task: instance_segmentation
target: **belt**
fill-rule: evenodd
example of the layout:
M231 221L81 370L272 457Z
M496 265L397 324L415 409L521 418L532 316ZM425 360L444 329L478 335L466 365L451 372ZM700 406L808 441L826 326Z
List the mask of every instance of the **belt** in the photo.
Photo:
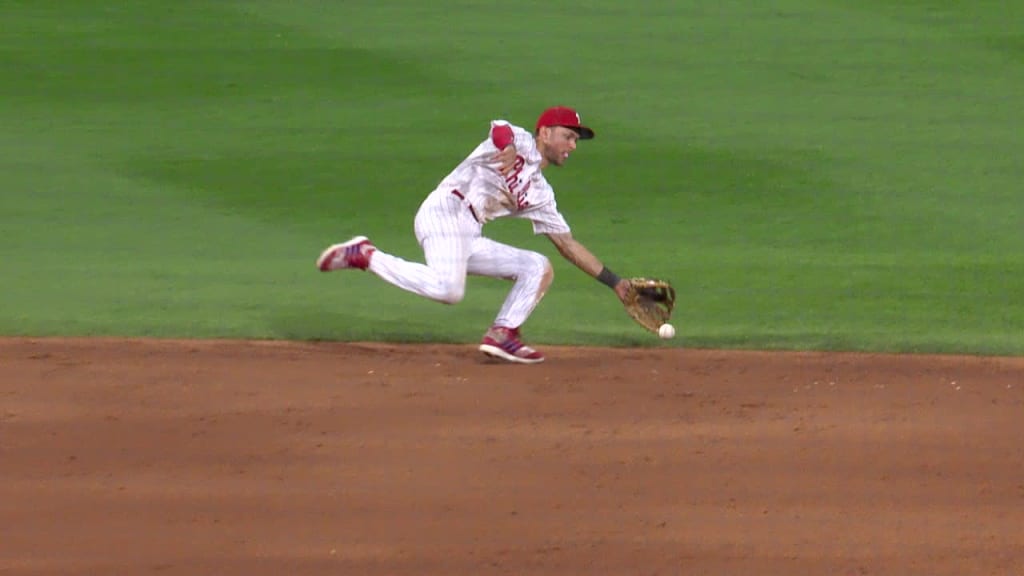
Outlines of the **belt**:
M482 223L482 220L478 216L476 211L472 204L466 201L465 197L460 191L453 189L451 193L465 203L471 213L473 217L477 222Z

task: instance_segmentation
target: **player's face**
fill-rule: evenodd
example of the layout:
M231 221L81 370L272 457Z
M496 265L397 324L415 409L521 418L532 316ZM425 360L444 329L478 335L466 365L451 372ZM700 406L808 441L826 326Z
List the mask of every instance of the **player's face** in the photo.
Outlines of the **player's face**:
M576 149L579 136L574 130L560 126L542 128L540 135L540 148L543 156L547 163L559 166L564 165L571 152Z

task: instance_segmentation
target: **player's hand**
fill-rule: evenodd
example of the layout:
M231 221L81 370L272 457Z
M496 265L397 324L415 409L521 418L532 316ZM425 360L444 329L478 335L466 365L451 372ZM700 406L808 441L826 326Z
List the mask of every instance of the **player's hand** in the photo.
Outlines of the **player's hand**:
M615 285L614 290L616 294L625 305L626 302L629 295L629 283L626 279L622 279Z
M517 155L517 151L514 144L510 144L491 157L492 162L496 163L498 172L503 176L509 174L514 168Z

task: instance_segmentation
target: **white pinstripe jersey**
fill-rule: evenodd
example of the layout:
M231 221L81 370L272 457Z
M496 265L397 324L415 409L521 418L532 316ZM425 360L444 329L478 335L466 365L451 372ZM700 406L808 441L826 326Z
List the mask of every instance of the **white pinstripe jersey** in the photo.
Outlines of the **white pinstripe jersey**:
M553 189L541 172L541 158L533 135L529 131L501 120L491 121L491 127L506 125L512 127L517 155L515 169L506 177L501 175L489 158L499 151L489 136L441 182L438 188L444 190L458 190L473 207L482 224L503 217L516 217L531 220L535 234L568 233L570 229L564 217L558 212Z

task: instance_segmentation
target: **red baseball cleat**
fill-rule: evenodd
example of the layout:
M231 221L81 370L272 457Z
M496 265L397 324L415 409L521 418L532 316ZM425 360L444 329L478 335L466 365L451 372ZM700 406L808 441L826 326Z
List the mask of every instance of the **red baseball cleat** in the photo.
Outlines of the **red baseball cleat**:
M336 270L353 268L366 270L370 263L370 259L376 248L365 236L357 236L345 242L333 245L324 250L316 262L320 271L325 272Z
M533 364L543 362L545 358L543 354L524 344L520 339L519 329L496 326L493 326L485 335L479 350L489 356L510 362L526 364Z

